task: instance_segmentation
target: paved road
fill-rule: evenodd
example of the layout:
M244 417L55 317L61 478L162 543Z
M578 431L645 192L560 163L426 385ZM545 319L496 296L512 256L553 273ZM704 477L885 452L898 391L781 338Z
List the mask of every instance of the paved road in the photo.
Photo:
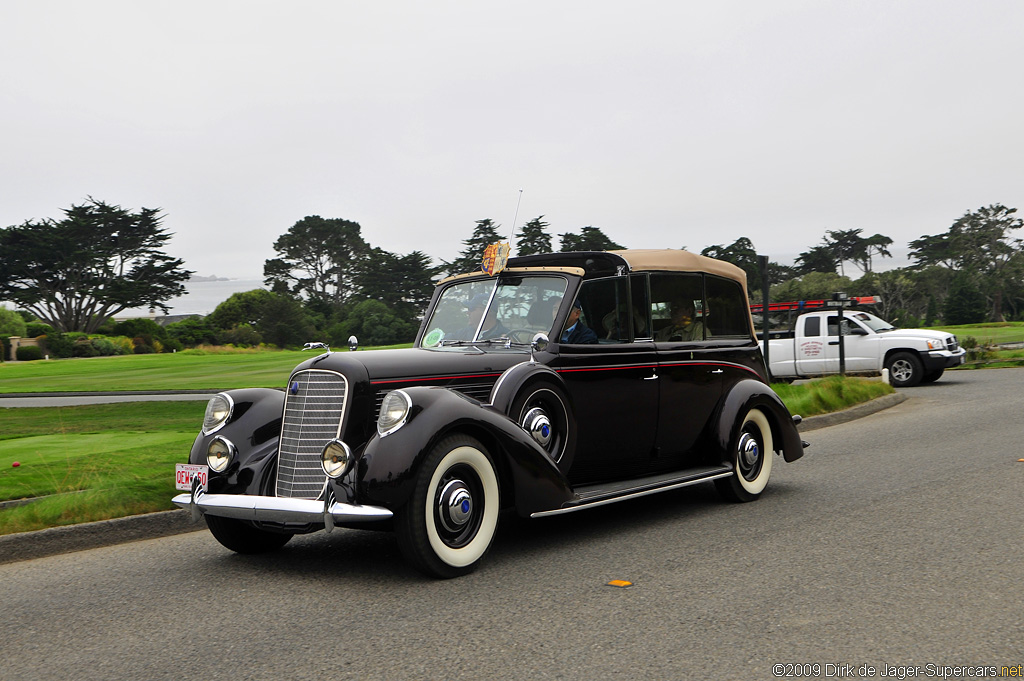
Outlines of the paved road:
M345 530L299 538L274 557L241 557L222 550L205 531L0 566L0 677L7 679L267 679L460 678L571 679L771 679L773 665L790 663L831 664L853 665L846 678L881 678L882 666L937 665L1024 665L1021 595L1024 589L1024 453L1020 450L1023 371L952 372L935 385L909 390L912 400L864 419L807 433L813 445L807 457L793 464L776 463L771 487L755 504L731 505L718 502L711 484L577 514L505 526L483 568L466 578L443 582L422 579L402 563L391 535ZM636 583L624 590L604 585L614 578ZM877 668L873 677L856 673L861 664Z

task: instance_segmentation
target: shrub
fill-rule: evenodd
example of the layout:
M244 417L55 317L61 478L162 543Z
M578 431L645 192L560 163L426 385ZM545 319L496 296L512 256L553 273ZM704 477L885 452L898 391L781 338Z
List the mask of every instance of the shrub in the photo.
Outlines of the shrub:
M25 337L34 338L54 332L53 326L42 322L30 322L26 324Z
M43 353L40 347L36 346L22 346L17 349L16 356L18 361L31 361L43 359Z
M100 355L100 351L96 348L90 340L86 338L87 339L80 339L74 342L72 352L72 356L77 357L95 357Z
M262 341L262 337L257 331L247 324L241 324L225 331L220 334L222 342L238 346L245 347L259 345Z
M74 344L73 339L66 334L56 331L39 338L47 350L48 354L52 357L57 358L68 358L73 356L73 348Z
M134 354L151 354L155 352L154 347L150 345L143 343L139 343L134 346Z
M113 334L134 337L140 336L160 339L162 342L167 336L167 331L161 326L153 320L146 318L133 318L118 323L113 326Z
M9 356L10 350L10 342L8 336L0 336L0 362L6 361L7 357Z
M105 337L97 337L90 339L90 343L99 355L106 356L117 355L122 354L121 348L110 339Z

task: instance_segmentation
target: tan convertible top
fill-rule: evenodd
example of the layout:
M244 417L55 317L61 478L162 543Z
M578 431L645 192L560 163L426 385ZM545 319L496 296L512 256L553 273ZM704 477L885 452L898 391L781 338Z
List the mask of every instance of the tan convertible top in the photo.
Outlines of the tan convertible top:
M730 263L678 249L638 249L634 250L625 250L609 251L627 260L632 271L662 271L705 272L734 280L740 283L746 288L746 273L738 267Z

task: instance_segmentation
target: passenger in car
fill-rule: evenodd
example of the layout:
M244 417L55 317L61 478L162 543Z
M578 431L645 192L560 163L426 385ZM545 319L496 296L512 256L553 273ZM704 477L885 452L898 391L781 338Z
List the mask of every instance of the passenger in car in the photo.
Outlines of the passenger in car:
M488 294L477 294L466 305L468 325L447 337L454 339L465 340L474 340L474 334L482 316L487 308L489 298ZM509 334L509 330L497 319L497 305L493 305L488 313L479 337L480 340L505 337Z
M573 302L572 307L566 321L565 327L559 340L563 343L576 344L596 344L598 340L596 333L580 321L580 317L582 313L582 309L579 300Z
M656 341L688 341L704 339L704 327L702 322L694 319L694 303L689 300L678 300L672 302L671 324L656 333Z

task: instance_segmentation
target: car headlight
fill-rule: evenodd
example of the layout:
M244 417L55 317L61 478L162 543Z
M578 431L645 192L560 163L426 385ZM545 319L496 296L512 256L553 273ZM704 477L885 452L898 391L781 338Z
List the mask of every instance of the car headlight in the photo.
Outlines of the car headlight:
M395 390L386 394L382 402L377 422L378 433L383 437L395 431L404 425L407 420L412 405L412 401L408 394L401 390Z
M350 449L347 444L339 440L333 440L324 447L321 456L321 464L325 474L332 478L336 478L340 477L347 471L352 458Z
M225 393L219 393L210 400L207 405L204 417L202 429L204 434L210 434L217 431L225 425L230 418L233 408L233 401L229 395Z
M230 441L221 436L217 436L208 444L207 463L211 470L219 473L224 471L229 465L235 456L237 449Z
M928 340L927 343L929 350L940 350L944 348L944 344L940 341L934 340Z

